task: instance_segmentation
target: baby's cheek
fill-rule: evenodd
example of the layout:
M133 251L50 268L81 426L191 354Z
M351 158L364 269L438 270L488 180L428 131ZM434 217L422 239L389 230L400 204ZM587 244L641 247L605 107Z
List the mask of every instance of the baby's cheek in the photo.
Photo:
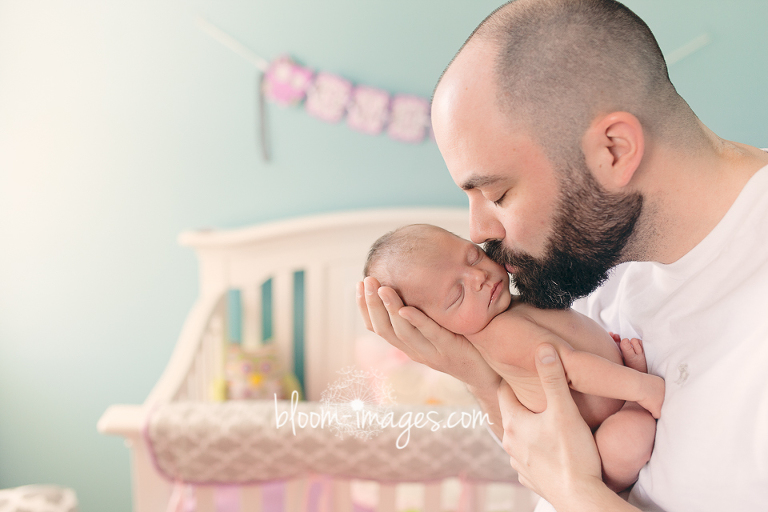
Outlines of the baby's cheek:
M426 308L421 310L434 321L441 326L445 328L454 332L453 327L455 327L455 320L454 316L442 310L429 308Z
M455 329L450 329L457 333L465 335L474 334L481 330L487 323L485 320L485 316L482 312L470 310L472 311L464 311L457 315L454 321Z

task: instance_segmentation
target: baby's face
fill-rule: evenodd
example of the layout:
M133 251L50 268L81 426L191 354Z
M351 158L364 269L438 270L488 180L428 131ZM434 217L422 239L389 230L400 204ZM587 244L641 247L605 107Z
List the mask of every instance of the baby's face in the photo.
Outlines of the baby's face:
M413 258L412 263L405 269L403 285L399 287L406 303L417 307L439 324L453 332L466 335L480 331L497 315L505 311L510 305L509 277L505 269L491 260L482 250L472 243L449 233L436 230L431 244Z

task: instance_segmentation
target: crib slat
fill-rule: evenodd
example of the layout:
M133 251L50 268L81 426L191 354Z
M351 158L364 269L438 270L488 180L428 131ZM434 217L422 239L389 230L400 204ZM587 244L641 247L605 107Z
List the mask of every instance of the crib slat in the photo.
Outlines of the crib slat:
M327 301L326 272L324 266L314 264L305 270L305 288L306 304L310 305L306 308L305 341L305 368L305 391L309 400L320 400L322 392L329 382L334 380L330 373L337 368L330 368L328 362L327 332L324 324L326 315Z
M386 484L380 484L379 489L379 495L378 499L377 512L395 512L396 508L396 485Z
M196 507L195 512L216 512L214 496L214 488L211 486L199 486L195 488Z
M198 397L195 396L198 384L197 385L198 377L198 369L197 358L194 359L192 364L187 378L185 395L187 400L194 400Z
M223 378L224 360L224 346L223 341L220 335L216 335L212 328L206 335L205 345L205 349L207 365L207 374L205 385L208 389L204 391L205 395L209 400L214 401L221 398L215 386L216 380Z
M333 497L332 501L333 505L333 512L352 512L353 507L351 493L351 485L349 481L345 480L335 480L332 487Z
M261 488L258 486L245 486L241 488L241 512L262 512L262 497Z
M201 341L197 356L198 376L197 385L195 391L195 400L204 401L208 401L208 388L207 383L209 382L210 374L210 367L211 361L207 356L209 355L207 350L208 340L208 336L204 336Z
M293 309L294 305L293 298L293 272L284 270L277 273L273 278L273 293L272 298L274 319L273 334L275 341L279 344L278 348L282 361L286 368L293 368Z
M285 507L285 512L303 512L303 508L305 501L305 495L307 491L307 479L297 479L286 482L285 493L286 498Z
M250 285L241 290L241 297L242 339L242 345L244 349L249 350L257 349L261 344L261 336L262 328L261 313L262 309L261 300L261 288L254 285Z
M440 483L436 483L432 484L426 484L424 487L424 512L440 512L442 508L442 495L441 493L442 487Z
M463 482L467 509L471 512L485 512L486 508L486 485L483 484Z

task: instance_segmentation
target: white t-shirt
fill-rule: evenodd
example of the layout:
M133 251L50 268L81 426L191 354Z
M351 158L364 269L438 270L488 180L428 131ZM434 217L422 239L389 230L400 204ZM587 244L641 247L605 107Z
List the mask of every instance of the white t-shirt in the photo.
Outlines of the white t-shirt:
M665 401L658 421L654 452L648 464L642 469L628 501L644 510L675 512L702 511L768 511L768 166L754 174L722 220L695 248L674 263L633 262L617 266L607 283L588 297L574 303L574 308L599 322L606 330L642 339L650 372L666 379ZM542 504L536 511L548 510Z

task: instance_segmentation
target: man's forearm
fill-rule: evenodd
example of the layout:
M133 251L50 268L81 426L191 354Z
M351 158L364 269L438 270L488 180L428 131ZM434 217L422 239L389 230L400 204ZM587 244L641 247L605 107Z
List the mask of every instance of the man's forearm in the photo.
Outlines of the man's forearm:
M589 479L579 483L574 483L573 489L563 489L567 491L552 500L552 504L558 512L602 512L606 511L619 512L641 512L637 508L628 503L622 498L611 490L600 479Z

